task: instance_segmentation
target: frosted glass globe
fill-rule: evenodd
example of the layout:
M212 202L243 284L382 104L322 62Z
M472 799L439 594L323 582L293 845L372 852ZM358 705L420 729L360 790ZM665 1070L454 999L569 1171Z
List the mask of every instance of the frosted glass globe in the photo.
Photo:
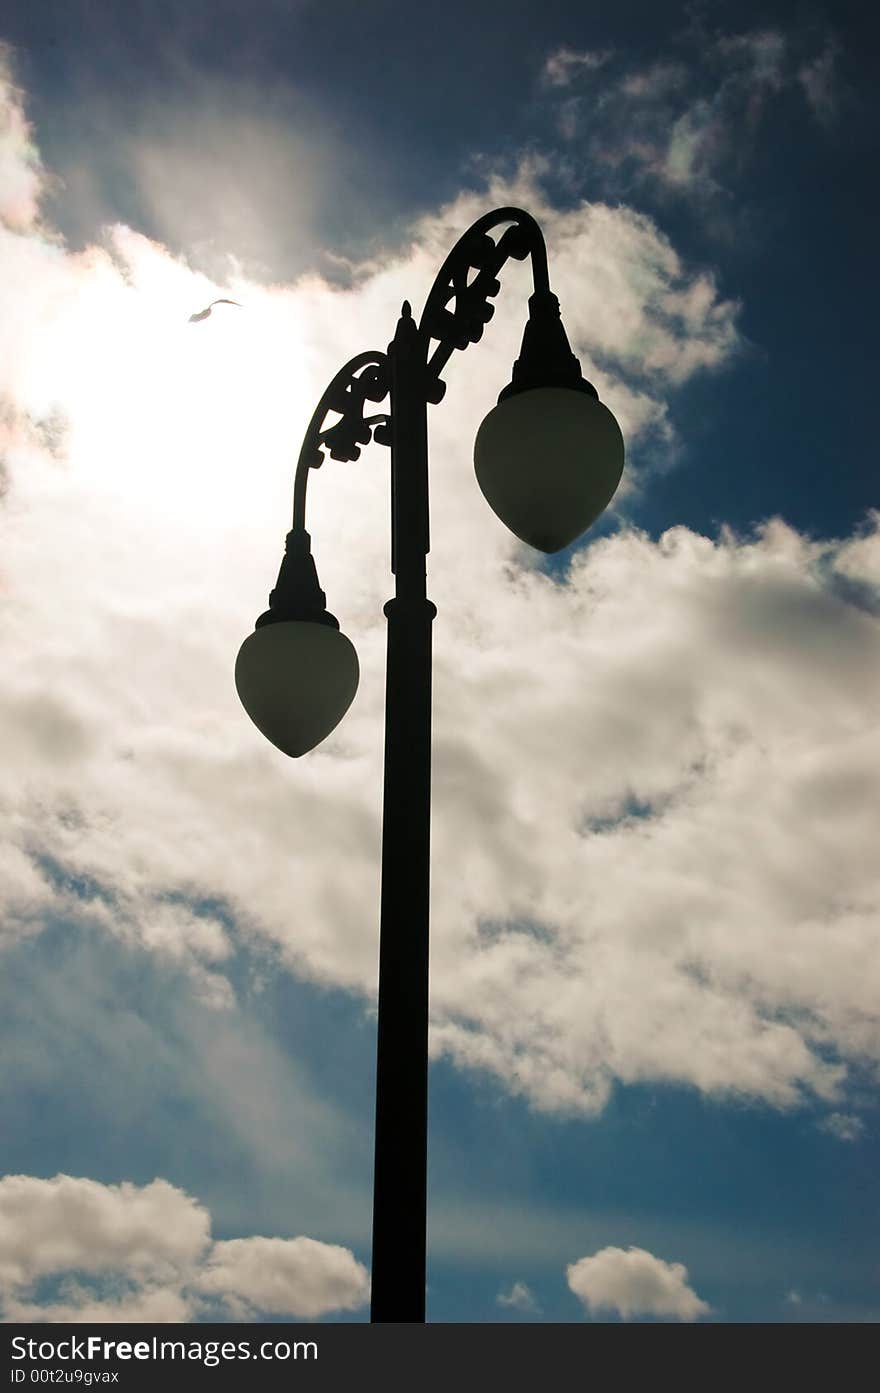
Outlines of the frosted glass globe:
M513 394L498 403L482 422L475 441L474 462L478 483L492 510L518 538L549 554L563 549L584 532L606 508L619 484L624 464L624 441L612 412L589 393L566 387L537 387Z
M280 750L291 757L299 757L319 744L340 722L356 694L359 676L359 665L355 649L348 638L333 626L309 621L283 621L264 624L244 640L235 663L235 682L240 700L256 727Z

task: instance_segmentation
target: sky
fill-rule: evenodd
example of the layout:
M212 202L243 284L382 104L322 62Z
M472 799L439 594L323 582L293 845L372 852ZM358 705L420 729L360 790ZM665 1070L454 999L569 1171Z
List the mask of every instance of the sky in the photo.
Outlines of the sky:
M404 298L418 314L451 245L485 211L516 204L539 220L571 345L626 438L626 471L610 508L589 532L551 559L516 541L484 503L473 474L473 436L511 376L531 291L528 265L509 261L485 337L448 362L444 403L430 408L431 530L427 591L434 602L428 1317L429 1322L848 1322L880 1319L880 874L877 847L880 518L876 471L877 127L870 8L854 3L473 3L193 0L12 0L0 24L0 532L0 1311L9 1322L368 1320L385 641L390 555L387 451L379 444L311 475L308 524L322 589L360 658L360 689L345 719L313 753L292 761L265 741L237 702L233 662L273 586L290 520L294 463L314 404L348 357L388 345ZM219 296L240 302L188 320Z

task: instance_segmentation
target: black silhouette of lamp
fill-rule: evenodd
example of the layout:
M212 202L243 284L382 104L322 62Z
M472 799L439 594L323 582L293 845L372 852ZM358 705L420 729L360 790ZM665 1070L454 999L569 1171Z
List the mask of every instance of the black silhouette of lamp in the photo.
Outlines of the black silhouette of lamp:
M479 340L495 309L488 301L501 289L496 274L508 258L532 258L534 285L521 349L510 382L479 428L475 444L475 476L490 507L519 539L549 554L569 545L597 519L613 497L624 467L624 444L617 421L582 375L549 286L545 243L536 221L525 211L508 206L484 215L464 234L442 265L417 326L407 301L387 353L368 351L351 360L334 378L315 410L303 442L295 479L293 525L269 607L239 650L234 677L242 704L261 732L283 753L298 758L314 748L337 726L355 697L359 672L355 649L325 606L305 527L307 470L321 466L326 448L335 460L354 460L371 439L391 447L392 558L396 594L383 608L388 619L371 1309L372 1322L425 1320L429 866L431 714L431 625L437 610L426 594L425 558L429 548L427 405L441 402L446 388L439 375L453 352ZM381 402L390 393L389 412L365 417L366 401ZM497 241L488 233L508 223ZM330 411L340 420L324 426Z

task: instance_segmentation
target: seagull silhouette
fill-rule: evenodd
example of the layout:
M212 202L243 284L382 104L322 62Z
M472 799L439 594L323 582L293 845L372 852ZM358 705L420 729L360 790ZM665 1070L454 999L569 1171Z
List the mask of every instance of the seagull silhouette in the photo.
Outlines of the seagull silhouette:
M189 318L188 322L195 322L203 320L210 316L213 305L220 303L230 304L242 307L239 303L233 300L220 298L214 301L206 308L199 312L192 314Z

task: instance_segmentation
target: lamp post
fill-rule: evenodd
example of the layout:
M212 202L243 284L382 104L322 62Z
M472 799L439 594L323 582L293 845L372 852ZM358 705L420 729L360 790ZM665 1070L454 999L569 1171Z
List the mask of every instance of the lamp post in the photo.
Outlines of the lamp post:
M326 609L304 524L307 474L325 459L354 460L371 439L391 447L392 555L396 594L383 606L388 622L379 973L371 1321L425 1321L428 1009L428 961L432 623L437 609L427 597L425 556L429 550L427 404L441 402L446 388L439 376L453 352L478 341L495 308L489 303L501 287L496 275L508 258L531 257L534 285L522 346L511 380L478 430L474 466L481 490L494 511L520 539L547 553L557 552L583 533L608 505L623 472L624 448L619 428L572 354L549 283L545 243L537 222L525 211L508 206L482 216L459 240L439 271L418 325L406 301L388 352L364 352L347 363L332 381L311 418L295 472L293 521L276 586L238 656L234 678L243 706L265 737L293 758L311 750L335 728L354 698L359 674L355 650ZM365 417L366 401L380 403L390 394L389 412ZM328 412L341 420L325 429ZM497 241L488 233L507 224Z

